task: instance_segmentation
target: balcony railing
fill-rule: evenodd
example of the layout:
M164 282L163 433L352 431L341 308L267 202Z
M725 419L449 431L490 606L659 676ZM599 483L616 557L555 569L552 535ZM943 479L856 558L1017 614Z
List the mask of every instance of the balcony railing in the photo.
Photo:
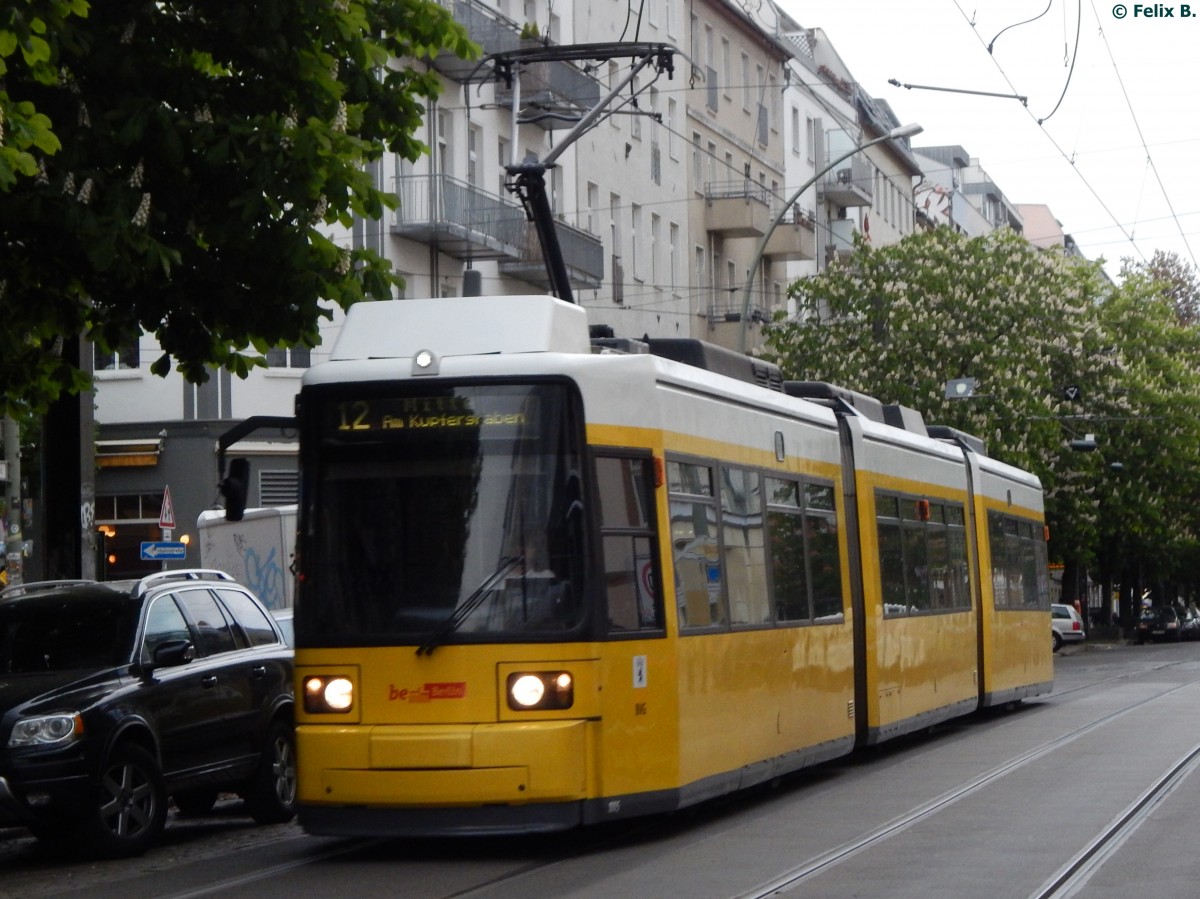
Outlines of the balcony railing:
M521 99L520 121L536 124L546 130L569 127L586 111L600 101L600 83L566 61L535 61L521 64L520 77ZM516 22L472 0L439 0L440 5L449 10L457 22L466 27L470 39L481 46L483 56L518 50L528 46L542 46L543 41L531 42L521 38L520 28ZM442 74L460 83L489 81L495 74L491 65L480 66L477 61L467 61L443 51L433 61L434 68ZM501 81L496 84L496 103L511 109L513 99L513 90Z
M771 221L770 209L774 199L766 187L747 179L709 183L705 185L706 208L705 213L705 227L707 231L720 234L726 237L762 237Z
M586 112L598 103L600 98L600 86L598 81L582 72L569 62L559 61L535 61L521 64L520 76L521 106L518 120L522 123L536 124L545 130L570 127ZM514 93L503 81L496 84L496 103L511 110Z
M520 204L445 175L413 175L396 178L396 190L399 206L394 212L391 229L393 234L431 245L456 258L521 258L525 238L526 216Z
M742 320L744 299L741 287L733 289L725 288L713 288L700 292L708 296L707 311L710 328L725 323L738 323ZM748 311L748 321L754 323L763 323L771 321L773 314L770 298L760 291L752 291Z
M519 25L499 13L471 0L438 0L439 4L450 12L457 23L465 27L471 40L480 46L484 56L495 53L519 49L521 45ZM442 51L432 61L433 67L442 74L460 83L488 81L494 76L490 66L480 66L478 61L464 60L450 52Z
M803 261L817 259L816 226L812 213L803 213L797 205L793 205L788 215L783 216L768 240L763 252L764 257L777 261Z
M604 267L604 248L600 238L560 221L555 221L555 228L564 264L572 286L581 289L598 289L603 281ZM551 286L539 237L533 222L523 221L518 258L511 260L502 260L498 266L501 273L517 277L548 290Z
M826 202L845 207L870 206L873 200L874 170L869 161L858 155L846 160L835 169L828 172L818 184L818 192Z

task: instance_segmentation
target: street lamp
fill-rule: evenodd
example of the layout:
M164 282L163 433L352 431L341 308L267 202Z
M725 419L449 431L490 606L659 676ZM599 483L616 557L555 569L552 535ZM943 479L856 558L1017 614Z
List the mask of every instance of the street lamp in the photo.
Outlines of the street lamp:
M750 266L743 293L743 300L739 328L738 350L745 354L746 332L752 290L756 274L763 258L768 241L788 210L797 202L803 193L815 184L818 180L845 160L863 150L886 141L910 137L923 131L923 127L915 122L892 129L885 134L853 148L829 162L793 193L783 205L759 242L755 256Z

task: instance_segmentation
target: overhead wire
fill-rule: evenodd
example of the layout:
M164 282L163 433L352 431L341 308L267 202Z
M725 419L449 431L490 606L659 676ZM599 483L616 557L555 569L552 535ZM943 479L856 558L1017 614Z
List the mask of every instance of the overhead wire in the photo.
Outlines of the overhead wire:
M1148 261L1145 255L1096 189L1054 138L1043 126L1039 125L1042 134L1068 163L1093 197L1144 262ZM1010 77L993 54L989 54L999 73L1015 94L1019 92ZM979 34L974 23L962 7L958 0L953 0L954 4L982 44L984 39ZM1033 113L1026 108L1027 113L1036 121Z
M1116 62L1102 25L1100 25L1099 31L1101 39L1104 45L1135 127L1141 146L1146 154L1147 162L1158 184L1169 212L1175 221L1181 237L1193 264L1196 265L1196 258L1176 213L1172 202L1151 154L1135 110ZM1095 11L1094 0L1091 5L1099 25L1099 16Z
M1058 111L1065 97L1071 82L1079 52L1082 16L1081 0L1077 0L1077 23L1074 50L1070 57L1070 66L1062 92L1056 104L1049 114L1037 120L1040 126ZM1065 3L1064 5L1064 17L1065 15Z

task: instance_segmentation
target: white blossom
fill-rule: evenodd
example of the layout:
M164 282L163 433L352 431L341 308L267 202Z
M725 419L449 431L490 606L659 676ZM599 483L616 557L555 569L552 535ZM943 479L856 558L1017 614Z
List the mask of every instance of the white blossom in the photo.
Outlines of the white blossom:
M148 192L143 194L138 207L131 221L135 227L144 227L148 224L151 206L151 194Z

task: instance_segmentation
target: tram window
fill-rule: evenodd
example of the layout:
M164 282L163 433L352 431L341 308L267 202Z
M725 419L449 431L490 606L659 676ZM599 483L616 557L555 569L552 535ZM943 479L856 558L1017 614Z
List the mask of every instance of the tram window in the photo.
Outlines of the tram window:
M960 504L914 497L876 493L877 523L880 551L880 573L885 615L893 616L923 611L945 611L971 608L971 602L966 548L965 511Z
M724 624L727 619L724 609L722 567L716 529L715 507L710 503L672 498L670 505L672 536L674 549L676 600L681 627L707 627Z
M711 469L707 466L691 463L672 461L667 464L668 476L668 489L671 494L683 494L710 497L714 496L712 476Z
M768 525L771 548L772 577L773 593L777 617L780 622L801 621L811 618L803 527L803 518L800 514L771 511L768 515Z
M765 482L765 493L769 501L768 524L773 602L779 622L841 620L844 611L841 584L841 569L833 485L785 480L768 477Z
M651 504L651 497L644 470L646 464L643 459L602 457L596 463L603 528L644 528L648 527Z
M832 486L822 484L806 483L804 491L806 509L831 513L835 512L835 498Z
M597 457L596 464L602 519L602 542L609 627L614 632L659 629L663 626L653 523L653 477L650 459L628 457Z
M800 486L798 482L767 477L766 482L766 491L769 504L779 506L785 506L796 509L800 508L799 491Z
M605 560L605 577L609 622L611 630L622 631L661 627L658 611L657 589L654 576L652 541L647 537L616 535L603 537L603 548Z
M758 473L724 466L721 470L722 543L731 623L735 625L760 625L771 621L770 605L765 580L764 528Z
M992 579L994 603L998 609L1030 610L1047 608L1049 601L1045 543L1038 523L993 511L988 513L989 546L992 558Z
M717 524L717 512L714 495L712 470L709 466L686 462L669 461L667 466L670 502L671 539L674 550L675 584L675 599L681 628L708 628L725 625L728 621L724 595L724 576Z
M967 552L967 540L965 527L962 521L962 511L956 507L948 507L946 580L949 608L970 608L972 603L970 590L969 567ZM957 522L949 520L957 517ZM959 513L952 516L952 512Z
M905 573L902 529L898 521L893 521L880 518L878 522L879 559L883 601L885 615L901 615L908 613L905 583Z
M804 517L809 549L807 559L810 569L810 578L812 586L814 620L820 621L842 616L844 612L841 581L840 553L836 518L832 513L820 514L809 511ZM832 496L832 488L828 490Z

